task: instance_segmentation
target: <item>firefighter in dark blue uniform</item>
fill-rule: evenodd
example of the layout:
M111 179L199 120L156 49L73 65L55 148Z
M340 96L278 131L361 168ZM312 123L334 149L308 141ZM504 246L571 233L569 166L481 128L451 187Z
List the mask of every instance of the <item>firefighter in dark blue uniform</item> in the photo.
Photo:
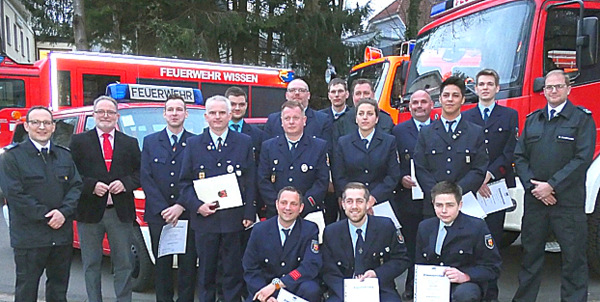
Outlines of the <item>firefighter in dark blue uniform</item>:
M384 133L380 130L375 128L379 114L377 103L372 99L363 99L358 102L356 121L359 127L357 131L348 135L340 137L334 154L332 173L335 187L337 192L342 192L348 182L360 182L365 184L371 193L371 198L370 202L374 203L393 200L393 192L400 179L400 172L396 144L394 136Z
M223 96L213 96L207 100L205 117L209 126L202 134L188 139L184 154L180 176L181 200L191 217L191 225L195 232L197 253L199 257L198 292L199 301L213 301L216 293L215 279L219 256L222 260L224 301L240 301L243 282L241 260L242 231L254 223L256 212L254 204L255 196L255 166L251 137L228 130L228 124L231 114L230 102ZM193 180L228 174L236 174L244 206L220 210L214 201L206 200L199 200L194 190Z
M378 278L380 301L393 302L400 302L401 298L397 292L394 280L408 268L411 263L407 255L402 234L396 230L394 225L390 218L366 215L372 206L369 202L370 196L368 189L362 183L350 182L342 193L342 204L347 218L331 224L326 227L324 232L322 249L323 257L323 266L322 273L323 279L329 289L329 294L328 302L344 302L344 279L355 278L361 279L372 278Z
M489 69L484 69L476 75L476 91L479 97L479 102L477 106L462 113L463 117L467 120L482 127L484 132L485 142L489 157L489 162L484 182L478 192L484 197L491 197L491 192L487 184L491 181L496 181L504 179L508 188L515 188L515 178L512 166L518 131L518 114L516 110L499 105L495 101L496 94L499 90L499 77L496 71ZM485 219L494 239L501 241L506 210L502 210L494 213L489 213ZM498 301L498 291L497 280L493 280L489 285L484 300L489 301Z
M294 101L287 101L281 106L282 124L285 134L268 140L263 143L258 172L259 191L267 206L267 218L276 216L275 200L280 189L287 186L292 186L305 193L303 215L316 211L322 208L329 181L329 170L327 162L327 142L321 139L308 136L303 131L306 118L301 104Z
M571 90L569 77L560 70L555 70L546 74L544 92L548 105L528 115L524 128L515 150L515 163L516 171L525 190L524 210L521 235L524 253L522 261L522 268L519 274L519 287L512 301L535 301L539 289L544 258L545 243L549 230L553 232L560 244L562 256L561 271L561 301L587 301L588 270L586 254L587 226L585 210L586 194L586 173L593 159L596 136L596 127L590 111L584 108L574 106L567 98Z
M331 145L331 141L332 121L323 113L309 108L310 91L306 82L301 79L295 79L288 84L286 95L286 100L299 102L304 107L306 119L306 123L304 133L309 136L324 139ZM266 139L283 135L284 131L282 127L281 112L276 112L269 115L265 127Z
M423 220L423 208L422 199L413 200L412 191L412 187L416 185L415 179L411 178L411 163L419 131L424 127L431 123L430 115L434 105L433 101L427 92L422 90L417 90L410 96L409 108L412 118L394 127L392 132L396 139L397 148L400 162L401 179L396 189L395 203L392 203L394 211L402 226L402 232L405 238L405 242L408 252L409 258L414 262L416 237L419 223ZM412 300L414 291L414 266L411 266L408 271L405 286L405 290L402 295L402 300Z
M461 118L460 109L465 100L465 84L461 78L451 76L442 83L440 89L440 101L442 105L442 116L428 127L424 127L420 132L414 152L414 160L417 179L424 193L423 212L425 218L434 216L431 200L430 191L436 183L445 180L455 182L466 192L471 191L476 193L483 183L488 165L488 157L484 141L483 130L478 126Z
M174 283L172 271L173 257L169 256L158 257L158 248L163 226L168 223L176 224L178 220L190 220L189 211L184 211L184 207L179 201L179 174L187 139L195 135L184 129L183 124L188 115L184 99L178 96L171 96L166 101L163 115L167 123L167 127L163 130L149 135L144 138L140 170L140 181L146 197L144 218L149 227L153 253L155 258L155 283L156 301L173 301L174 291ZM196 283L196 269L197 257L194 239L194 232L188 225L188 233L186 247L186 253L177 256L178 271L178 301L193 301Z
M284 187L278 193L276 204L278 215L254 226L243 260L244 276L248 289L248 302L256 300L265 301L279 289L284 288L298 296L311 302L320 302L320 286L316 279L322 264L321 256L319 252L318 229L314 223L298 217L306 205L302 202L302 193L293 187Z
M451 283L451 301L455 302L480 301L489 281L497 279L500 273L501 259L498 249L491 234L483 220L461 213L462 201L462 191L459 186L451 182L443 181L434 186L431 193L436 216L425 220L419 226L417 238L415 264L448 266L444 273L449 279Z

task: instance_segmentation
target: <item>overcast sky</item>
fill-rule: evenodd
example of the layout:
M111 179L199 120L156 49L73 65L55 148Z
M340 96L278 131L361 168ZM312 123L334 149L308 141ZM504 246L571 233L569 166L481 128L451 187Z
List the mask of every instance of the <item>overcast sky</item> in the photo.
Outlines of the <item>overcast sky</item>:
M371 0L371 7L373 11L370 17L379 12L395 0ZM345 1L347 9L348 8L355 8L357 3L361 6L364 6L367 2L368 4L369 0L347 0Z

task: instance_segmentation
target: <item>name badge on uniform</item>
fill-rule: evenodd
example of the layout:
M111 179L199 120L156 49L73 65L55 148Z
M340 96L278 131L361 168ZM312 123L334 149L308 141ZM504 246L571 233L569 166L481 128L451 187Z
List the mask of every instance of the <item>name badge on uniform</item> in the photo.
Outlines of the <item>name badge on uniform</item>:
M470 155L467 155L466 158L466 162L468 165L471 161L471 159Z
M305 173L308 171L308 168L307 164L302 164L301 167L301 171Z

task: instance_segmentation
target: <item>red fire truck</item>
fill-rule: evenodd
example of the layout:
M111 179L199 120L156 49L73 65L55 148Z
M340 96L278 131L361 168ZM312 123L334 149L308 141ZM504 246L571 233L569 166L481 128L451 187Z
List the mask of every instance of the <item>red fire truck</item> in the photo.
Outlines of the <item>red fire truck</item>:
M478 71L484 68L493 68L500 74L500 91L497 95L498 103L516 109L519 113L519 124L521 129L527 114L544 106L546 101L542 91L544 74L559 67L569 73L573 86L569 99L574 103L592 110L596 125L600 125L600 64L598 60L600 1L526 0L448 0L435 5L432 10L433 21L420 30L410 60L397 68L390 68L390 60L382 59L362 68L372 70L371 74L352 69L357 75L373 78L381 108L396 107L397 111L389 110L390 114L397 115L399 121L408 120L407 103L411 94L418 89L427 89L436 102L435 117L439 115L439 87L442 81L451 74L463 76L467 83L472 83ZM588 214L589 234L588 253L590 266L600 273L600 212L598 199L600 184L600 135L597 135L595 158L588 172L586 184L587 189L586 210ZM506 242L516 239L521 229L521 220L523 208L523 189L518 181L519 187L511 191L511 197L517 201L517 210L507 214L505 226ZM391 97L383 91L392 87L391 83L401 85L404 92L402 99ZM471 84L464 109L470 109L478 101Z
M239 86L247 92L249 104L248 109L248 117L266 117L269 113L277 111L284 98L286 85L295 76L291 70L272 68L213 63L196 61L88 52L64 52L62 53L50 53L47 58L38 61L31 65L16 64L8 58L0 57L0 109L14 107L23 109L0 110L0 147L9 144L15 125L23 116L27 109L35 105L47 106L54 110L71 107L90 105L97 96L105 94L107 85L115 82L200 89L205 97L224 93L227 88L233 85Z

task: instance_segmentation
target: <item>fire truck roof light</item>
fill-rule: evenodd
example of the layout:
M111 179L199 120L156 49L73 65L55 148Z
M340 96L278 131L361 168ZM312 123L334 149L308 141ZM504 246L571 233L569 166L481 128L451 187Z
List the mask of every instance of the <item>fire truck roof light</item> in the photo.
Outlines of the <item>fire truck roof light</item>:
M444 12L448 9L447 6L447 2L445 1L443 1L432 6L431 10L430 17L433 17Z
M162 102L166 101L168 97L174 94L181 96L186 103L193 103L199 105L204 105L204 99L202 93L199 89L180 87L160 86L136 84L124 84L114 83L107 86L106 95L110 96L119 102L139 101Z

